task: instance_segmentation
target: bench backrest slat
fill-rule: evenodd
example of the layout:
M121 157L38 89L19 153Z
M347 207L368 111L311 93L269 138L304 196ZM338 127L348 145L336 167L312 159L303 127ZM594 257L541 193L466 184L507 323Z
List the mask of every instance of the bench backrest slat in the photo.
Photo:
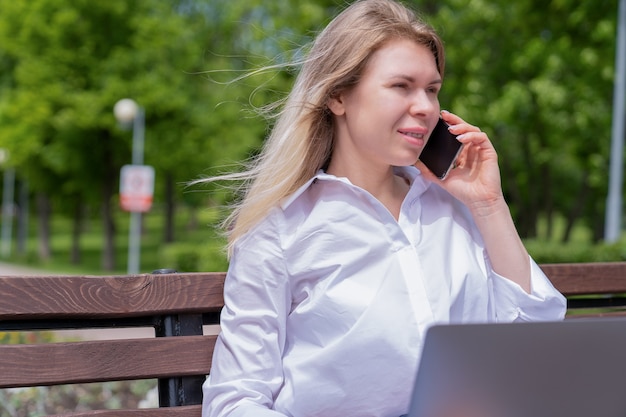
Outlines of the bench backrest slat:
M166 378L174 376L205 375L209 373L213 348L216 336L185 336L175 337L59 343L53 343L26 345L0 345L0 357L2 361L0 377L0 388L110 381L136 379Z
M104 410L77 412L75 413L59 415L52 415L48 417L123 417L201 417L201 405L193 405L191 406L170 407L155 409L138 409L116 410Z
M595 294L609 294L626 293L626 262L600 262L596 263L547 264L540 265L543 270L558 290L567 296Z
M37 276L25 278L19 277L0 277L0 321L5 320L47 318L77 318L126 317L183 312L219 312L223 303L223 281L224 273L195 273L193 274L171 274L155 275L147 274L127 276Z

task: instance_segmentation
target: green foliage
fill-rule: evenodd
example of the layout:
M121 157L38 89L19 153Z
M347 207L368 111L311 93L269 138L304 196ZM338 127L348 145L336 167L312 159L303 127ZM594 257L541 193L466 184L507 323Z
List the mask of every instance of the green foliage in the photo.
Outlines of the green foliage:
M180 243L168 245L162 249L162 254L161 258L166 266L180 272L225 271L228 267L228 263L224 248L225 242L222 240L218 240L201 245L186 243Z
M54 341L54 336L52 332L46 331L18 332L0 332L0 344L23 344L46 343Z
M268 126L256 109L283 97L292 85L294 69L254 72L261 67L284 64L299 56L310 40L346 3L338 0L184 0L100 1L16 0L0 2L0 147L8 150L19 180L28 183L32 193L51 195L54 215L67 217L77 205L94 208L114 206L120 166L130 162L131 134L118 127L111 111L117 99L132 97L146 110L145 162L156 168L155 204L165 204L167 186L174 183L174 202L184 209L221 203L233 197L212 186L202 192L187 192L185 182L228 169L260 148ZM470 0L410 0L441 33L447 47L447 68L441 104L487 132L500 154L503 187L522 236L538 239L541 218L548 219L543 239L570 242L575 223L588 227L595 242L601 238L607 184L617 9L616 2ZM152 253L165 253L185 265L199 264L207 257L195 250L161 248L156 242ZM113 227L117 241L124 242L125 219ZM555 218L566 218L567 228L554 228ZM101 243L85 250L102 251ZM185 236L187 229L181 228L176 235Z
M594 244L579 242L571 242L562 244L553 242L549 242L533 239L525 241L525 246L533 258L538 263L561 263L584 262L603 262L626 261L626 240L622 240L615 243L607 244L609 243Z
M536 237L538 220L541 215L553 216L559 214L573 222L582 215L590 227L597 229L604 216L604 205L596 202L605 200L611 123L611 105L617 5L613 2L581 2L566 0L556 2L489 0L479 1L451 0L440 2L439 10L432 18L432 23L440 30L447 45L448 67L442 98L443 105L488 132L500 156L504 188L523 236ZM567 229L561 239L568 240Z
M0 390L0 416L21 417L33 417L64 413L70 411L81 411L106 408L110 409L135 408L142 402L148 402L151 407L159 406L155 401L150 401L149 397L150 391L156 388L156 381L151 380L143 381L122 381L93 384L66 385L47 387L34 387L6 390Z

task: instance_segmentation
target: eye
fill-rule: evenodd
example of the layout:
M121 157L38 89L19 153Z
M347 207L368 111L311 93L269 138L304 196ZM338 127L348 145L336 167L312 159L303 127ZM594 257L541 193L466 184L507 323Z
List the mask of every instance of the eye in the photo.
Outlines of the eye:
M442 86L441 83L441 82L434 82L427 85L426 90L429 94L430 93L437 95L440 91Z
M399 82L392 85L393 88L408 89L409 87L408 83L403 82Z

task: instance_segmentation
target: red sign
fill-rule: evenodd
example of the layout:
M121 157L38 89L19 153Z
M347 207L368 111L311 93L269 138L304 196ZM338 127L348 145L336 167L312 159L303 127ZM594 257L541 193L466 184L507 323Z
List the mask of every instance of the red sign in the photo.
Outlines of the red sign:
M153 166L141 165L124 165L121 170L120 177L120 205L123 210L131 212L146 212L150 210L153 200L155 172Z

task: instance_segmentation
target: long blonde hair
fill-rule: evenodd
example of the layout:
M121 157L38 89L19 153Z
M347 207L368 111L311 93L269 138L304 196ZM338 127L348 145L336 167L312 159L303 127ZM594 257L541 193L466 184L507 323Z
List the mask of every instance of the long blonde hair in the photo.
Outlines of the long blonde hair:
M358 0L345 9L318 35L302 65L293 87L277 117L276 124L267 138L259 155L250 161L245 171L207 179L211 181L222 179L244 180L240 188L243 198L232 206L232 210L224 224L228 239L228 252L232 255L232 248L236 241L264 218L270 210L308 181L318 170L327 166L332 154L334 139L334 119L327 106L329 99L357 84L371 55L390 39L407 38L427 47L433 52L441 77L444 71L444 51L442 42L433 29L417 17L415 13L394 0Z

